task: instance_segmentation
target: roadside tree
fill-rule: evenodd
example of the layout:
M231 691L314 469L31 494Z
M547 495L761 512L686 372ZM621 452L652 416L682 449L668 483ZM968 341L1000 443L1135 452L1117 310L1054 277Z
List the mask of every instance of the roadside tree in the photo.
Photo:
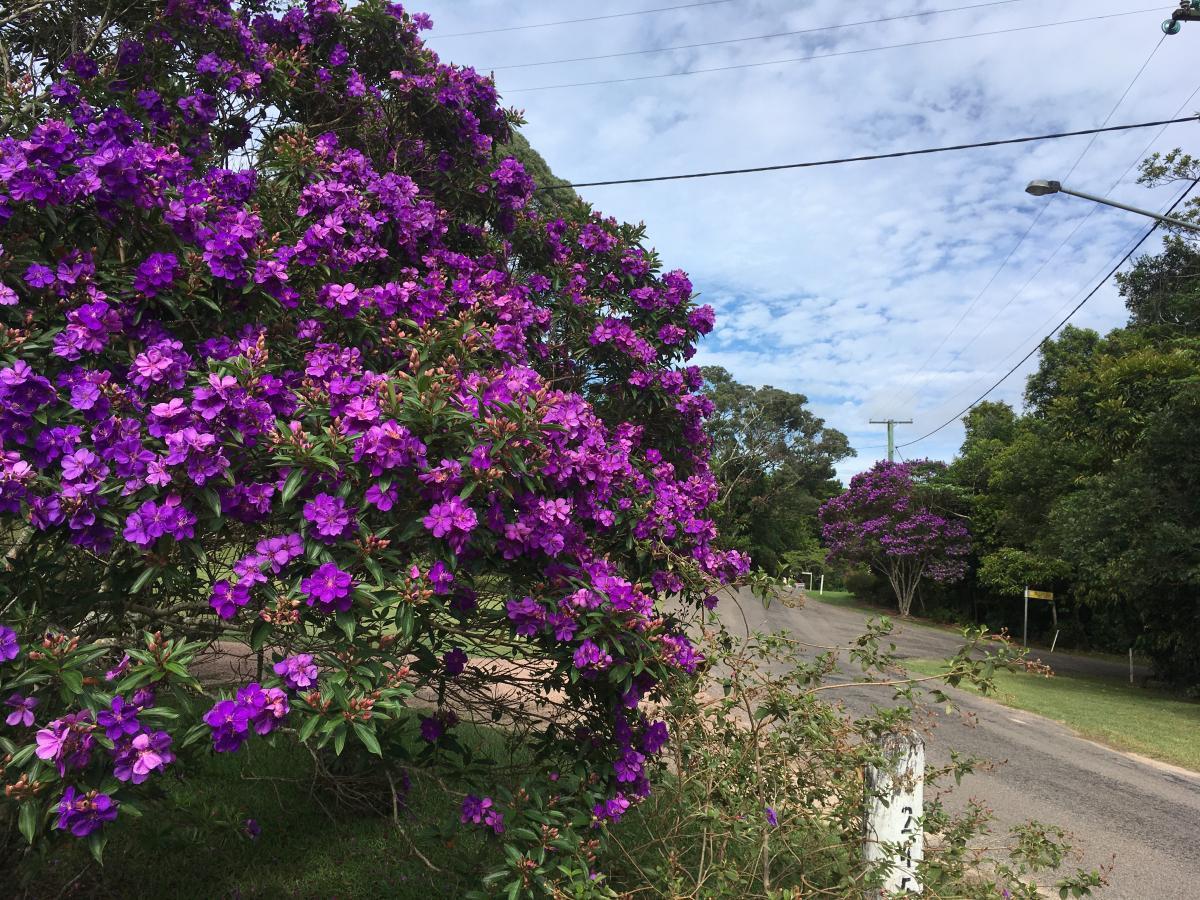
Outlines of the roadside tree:
M830 560L866 565L888 580L895 594L901 616L908 616L921 579L927 577L940 583L951 583L963 577L970 546L968 529L960 517L935 508L936 489L932 482L946 470L942 463L919 461L899 464L880 461L870 470L854 477L848 490L826 502L820 510L823 537Z

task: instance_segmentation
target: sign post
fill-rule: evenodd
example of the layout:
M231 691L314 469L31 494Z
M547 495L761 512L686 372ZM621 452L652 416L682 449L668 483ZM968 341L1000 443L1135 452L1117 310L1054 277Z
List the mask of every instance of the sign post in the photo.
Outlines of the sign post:
M884 879L879 889L866 893L867 900L877 900L903 893L922 894L922 887L917 877L917 868L923 858L923 828L920 821L923 813L924 743L918 735L906 731L884 734L880 741L880 749L885 761L880 767L868 766L865 774L866 806L863 857L868 868L884 866Z
M1051 601L1055 619L1055 624L1057 624L1056 610L1053 606L1054 596L1053 592L1032 590L1026 585L1024 593L1023 641L1023 646L1028 647L1027 638L1028 618L1029 600L1034 599Z

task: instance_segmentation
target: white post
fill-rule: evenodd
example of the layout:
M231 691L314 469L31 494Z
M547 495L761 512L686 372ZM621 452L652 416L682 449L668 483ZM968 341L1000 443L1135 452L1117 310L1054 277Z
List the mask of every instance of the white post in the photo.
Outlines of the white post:
M922 887L917 878L917 867L923 858L923 834L920 819L923 813L924 746L920 737L913 732L896 732L883 735L879 748L887 761L881 768L867 767L865 775L866 801L865 831L863 854L867 867L886 870L881 887L867 892L865 900L879 900L905 893L922 894Z
M1029 593L1029 589L1026 585L1024 595L1024 605L1023 628L1023 647L1028 647L1027 638L1028 615Z
M823 596L823 589L824 575L823 572L820 576L820 583L819 594Z

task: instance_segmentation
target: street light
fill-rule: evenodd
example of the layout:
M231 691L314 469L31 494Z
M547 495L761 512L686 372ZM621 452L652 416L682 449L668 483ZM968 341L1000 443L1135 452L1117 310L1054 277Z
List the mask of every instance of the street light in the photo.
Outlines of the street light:
M1200 231L1200 226L1183 220L1158 214L1154 212L1118 202L1110 199L1067 188L1057 181L1049 180L1035 180L1030 182L1026 188L1026 192L1038 197L1056 193L1063 193L1124 210L1155 219L1166 224L1195 231Z
M1163 22L1161 27L1165 35L1177 35L1181 30L1181 22L1186 21L1200 21L1200 0L1180 0L1180 7L1172 14L1172 18Z

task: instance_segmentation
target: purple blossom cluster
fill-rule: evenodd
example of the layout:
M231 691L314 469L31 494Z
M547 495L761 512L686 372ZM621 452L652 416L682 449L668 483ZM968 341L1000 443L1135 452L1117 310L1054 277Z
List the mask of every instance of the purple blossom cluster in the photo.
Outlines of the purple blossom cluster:
M166 732L146 729L139 720L139 715L154 703L154 693L142 688L129 701L121 695L114 696L108 705L95 714L85 709L64 715L36 731L36 758L52 763L60 777L85 769L93 762L93 753L106 751L115 778L123 783L142 784L156 771L160 771L175 760L171 736ZM60 802L56 827L83 838L117 816L118 804L105 794L78 791L73 785L68 785ZM10 726L33 727L38 698L13 694L6 703L13 711L5 721ZM97 741L97 732L103 732L103 741Z
M870 470L855 476L847 490L821 506L822 535L831 557L867 563L884 569L891 564L904 563L941 582L953 582L964 576L970 545L969 532L961 519L938 512L922 497L923 483L943 465L920 460L904 463L879 462Z
M193 559L214 568L208 602L223 639L246 642L247 606L293 653L272 667L282 687L249 684L205 714L217 751L228 752L275 728L322 676L305 641L335 613L354 617L359 636L320 659L329 666L369 661L360 671L395 672L412 642L443 655L421 678L458 678L468 661L451 632L491 626L476 592L493 572L512 582L504 610L515 633L583 675L575 698L593 733L579 748L605 775L597 819L614 820L649 790L646 763L666 742L665 726L646 722L638 706L666 681L695 672L702 659L655 605L666 594L700 599L749 569L744 555L720 549L710 509L718 495L703 420L711 412L698 367L685 365L715 320L682 271L660 273L657 259L614 220L586 210L548 216L522 163L502 152L512 132L491 78L442 62L418 39L429 20L386 1L351 11L341 0L238 6L222 0L173 0L160 8L135 5L113 14L105 40L67 60L33 59L41 101L15 117L0 140L0 350L0 514L92 573L120 568L126 587L148 569L194 572ZM118 696L99 712L65 712L36 733L37 754L66 778L110 756L117 779L135 786L173 761L170 735L144 727L145 698ZM83 836L116 816L116 799L67 789L58 827ZM371 629L404 616L359 614L399 594L417 611L410 642ZM504 830L491 798L467 798L462 821ZM6 706L11 727L33 728L39 700L13 693ZM435 745L457 719L450 708L420 719L421 737ZM0 625L0 663L25 664L17 631ZM278 129L255 122L261 109L281 110ZM174 604L156 589L137 601Z
M492 798L488 797L481 798L474 795L467 795L462 802L460 820L464 825L469 823L490 827L495 834L500 834L504 832L504 816L495 806Z
M319 675L319 668L313 661L312 654L303 653L280 660L273 665L273 672L279 676L287 688L292 691L306 690L315 686Z
M218 752L231 752L239 750L252 733L266 735L273 731L288 714L290 710L289 701L284 691L278 688L264 688L255 681L238 690L234 699L220 700L202 717L212 731L213 748Z

